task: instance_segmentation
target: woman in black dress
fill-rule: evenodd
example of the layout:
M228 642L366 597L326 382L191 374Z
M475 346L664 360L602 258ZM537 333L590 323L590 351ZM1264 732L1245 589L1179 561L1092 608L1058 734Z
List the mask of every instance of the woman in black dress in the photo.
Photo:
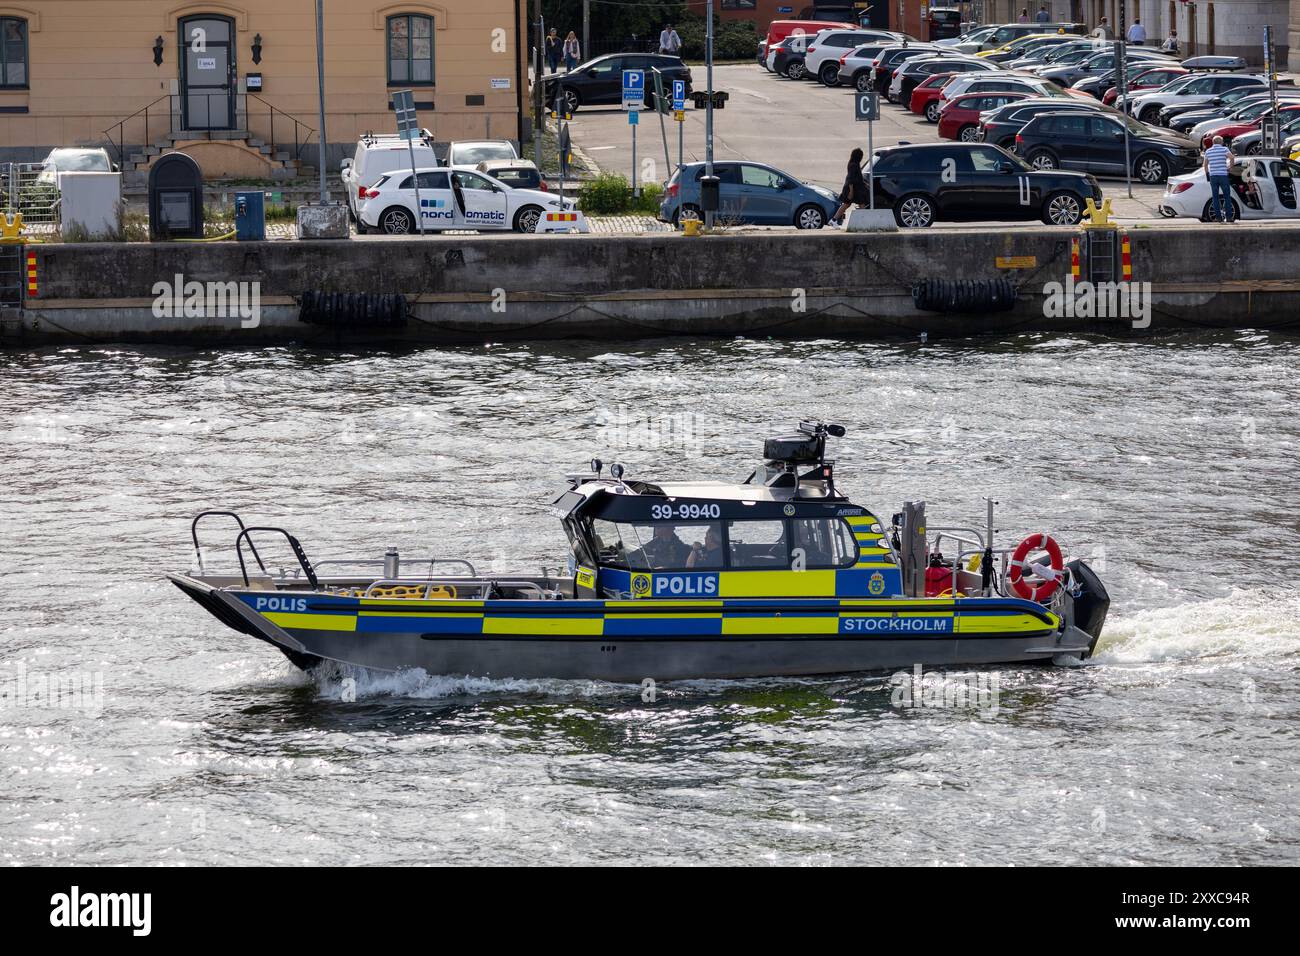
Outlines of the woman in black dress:
M864 154L862 148L854 148L850 154L845 182L840 197L841 204L832 220L833 224L840 225L851 205L866 206L869 202L868 188L863 175L861 167Z

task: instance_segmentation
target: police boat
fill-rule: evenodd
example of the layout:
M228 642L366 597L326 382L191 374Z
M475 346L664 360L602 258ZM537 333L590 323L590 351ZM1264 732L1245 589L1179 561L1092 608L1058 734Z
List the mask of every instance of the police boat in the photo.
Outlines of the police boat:
M543 569L539 574L483 575L462 558L407 557L390 548L381 558L310 561L296 537L280 527L246 525L233 511L206 511L190 523L197 569L168 578L227 626L273 645L304 670L329 662L385 671L419 668L430 674L514 678L598 679L617 682L828 674L1087 658L1100 636L1110 602L1104 586L1083 560L1066 561L1052 536L1036 531L1011 548L994 541L993 500L988 500L984 528L927 526L925 502L910 501L887 523L840 492L825 453L827 438L845 434L839 425L806 420L793 435L767 439L763 463L744 482L657 482L626 477L623 467L594 461L552 503L571 546L567 571ZM217 519L234 521L237 573L206 570L199 526ZM256 547L270 536L286 541L297 567L271 568Z

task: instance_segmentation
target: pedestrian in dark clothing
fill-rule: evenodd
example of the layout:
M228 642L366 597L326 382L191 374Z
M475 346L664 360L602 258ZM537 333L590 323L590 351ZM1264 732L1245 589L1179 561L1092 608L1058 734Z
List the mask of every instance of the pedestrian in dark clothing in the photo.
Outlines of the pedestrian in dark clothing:
M556 28L551 28L545 39L545 57L551 73L558 72L562 48L562 44L557 32Z
M849 158L845 182L840 197L841 204L831 221L838 225L848 211L851 205L866 206L869 202L868 187L861 168L864 155L862 148L853 148Z

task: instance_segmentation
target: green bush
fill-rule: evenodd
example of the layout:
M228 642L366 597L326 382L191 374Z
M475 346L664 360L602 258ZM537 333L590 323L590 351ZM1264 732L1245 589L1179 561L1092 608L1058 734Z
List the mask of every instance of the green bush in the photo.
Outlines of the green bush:
M579 194L579 205L585 214L615 214L625 212L629 207L631 196L631 187L626 177L621 174L605 172L583 184Z
M657 183L642 184L641 196L633 201L632 211L639 214L654 215L658 213L663 196L663 186Z

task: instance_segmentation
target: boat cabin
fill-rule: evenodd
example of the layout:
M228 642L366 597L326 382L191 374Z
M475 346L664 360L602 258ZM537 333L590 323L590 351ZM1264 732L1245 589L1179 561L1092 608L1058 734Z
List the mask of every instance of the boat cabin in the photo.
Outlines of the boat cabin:
M844 434L839 426L804 421L797 436L767 439L763 464L743 483L705 482L653 482L625 479L618 464L603 478L601 461L592 461L592 475L571 476L571 488L553 502L571 543L578 596L620 599L704 599L794 597L889 597L903 594L899 562L879 519L867 509L851 503L835 489L833 464L824 457L825 436Z

